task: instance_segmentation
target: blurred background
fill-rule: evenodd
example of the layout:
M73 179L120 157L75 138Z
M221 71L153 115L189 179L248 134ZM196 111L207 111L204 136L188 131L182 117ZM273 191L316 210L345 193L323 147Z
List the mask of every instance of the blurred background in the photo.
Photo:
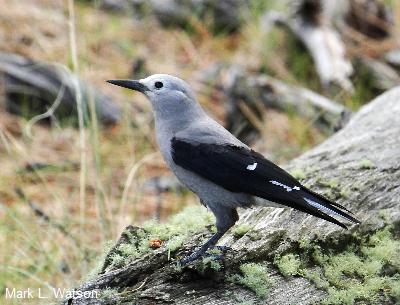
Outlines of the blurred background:
M137 79L156 73L169 73L184 79L191 84L204 108L233 133L277 163L282 164L316 145L344 126L353 113L376 96L400 83L400 51L398 37L399 1L361 0L283 0L148 0L0 0L0 290L0 295L4 296L6 287L72 287L94 270L96 261L110 242L115 240L128 224L139 225L150 219L162 220L189 205L198 203L196 197L179 185L167 169L156 146L150 105L142 95L108 85L106 79L127 78ZM42 300L24 300L24 304L43 304ZM19 300L5 300L11 304L19 304Z

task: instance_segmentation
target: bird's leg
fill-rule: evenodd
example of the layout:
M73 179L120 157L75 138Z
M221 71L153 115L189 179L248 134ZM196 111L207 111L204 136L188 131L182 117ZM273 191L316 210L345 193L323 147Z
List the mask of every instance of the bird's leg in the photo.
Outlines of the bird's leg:
M203 256L210 247L214 247L218 241L235 223L238 219L238 215L236 209L229 208L223 207L215 207L217 208L210 207L211 211L213 212L216 217L216 221L217 231L211 238L196 251L187 257L181 260L180 263L182 266L194 261Z
M218 231L204 244L198 250L194 252L190 255L181 260L180 263L182 266L194 261L203 256L209 248L214 246L218 241L225 233L227 230L223 231Z

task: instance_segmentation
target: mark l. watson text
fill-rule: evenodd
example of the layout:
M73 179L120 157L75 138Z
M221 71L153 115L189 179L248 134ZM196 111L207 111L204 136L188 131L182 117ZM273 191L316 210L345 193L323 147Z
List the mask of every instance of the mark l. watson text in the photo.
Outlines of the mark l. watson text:
M64 288L55 288L55 287L47 289L37 288L36 289L32 288L21 289L11 288L6 287L5 291L5 295L6 299L32 299L36 298L43 299L48 299L52 298L61 299L68 299L72 298L75 299L84 298L91 299L98 298L100 294L99 291L95 290L86 291L72 290Z

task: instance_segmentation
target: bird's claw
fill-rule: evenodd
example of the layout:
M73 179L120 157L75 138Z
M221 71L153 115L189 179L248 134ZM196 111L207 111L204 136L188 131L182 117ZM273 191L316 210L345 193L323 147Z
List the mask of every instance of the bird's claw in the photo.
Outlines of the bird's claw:
M182 268L183 267L192 262L193 262L202 256L204 254L199 254L196 252L194 252L188 256L185 257L178 261L178 266L179 264Z
M211 257L216 260L221 260L224 258L224 254L233 249L227 246L216 246L212 248L219 250L222 254L211 253L207 253L207 251L202 251L204 250L200 249L194 252L188 256L181 259L178 263L182 267L197 260L198 259L205 256L207 257Z
M228 253L227 252L232 250L232 248L228 246L216 246L215 248L219 250L223 253L226 254L224 253Z

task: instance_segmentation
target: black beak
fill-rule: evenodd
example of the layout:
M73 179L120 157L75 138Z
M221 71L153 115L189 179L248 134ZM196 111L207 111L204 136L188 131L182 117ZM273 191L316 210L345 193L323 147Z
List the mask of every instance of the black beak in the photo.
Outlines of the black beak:
M130 89L144 93L147 91L149 91L149 88L143 84L138 81L134 80L107 80L107 82L115 85Z

